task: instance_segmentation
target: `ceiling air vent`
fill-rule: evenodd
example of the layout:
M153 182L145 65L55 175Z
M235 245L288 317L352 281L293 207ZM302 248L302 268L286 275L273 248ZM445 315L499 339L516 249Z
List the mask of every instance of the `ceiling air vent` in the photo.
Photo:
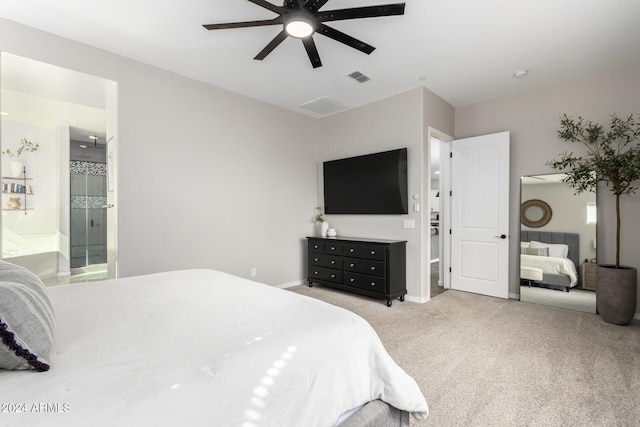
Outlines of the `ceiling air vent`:
M358 71L351 72L348 76L361 83L363 83L369 80L370 80L370 78L362 73Z
M347 108L344 104L326 97L322 97L317 99L301 105L301 107L313 112L324 115L334 113L343 110Z

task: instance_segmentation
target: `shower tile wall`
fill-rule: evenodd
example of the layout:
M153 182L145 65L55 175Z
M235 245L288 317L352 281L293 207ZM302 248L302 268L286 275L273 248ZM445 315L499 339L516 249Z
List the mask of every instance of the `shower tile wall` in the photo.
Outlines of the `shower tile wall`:
M107 259L107 222L105 206L107 202L106 195L106 164L82 161L70 161L71 181L71 267L75 268L93 264L105 263Z

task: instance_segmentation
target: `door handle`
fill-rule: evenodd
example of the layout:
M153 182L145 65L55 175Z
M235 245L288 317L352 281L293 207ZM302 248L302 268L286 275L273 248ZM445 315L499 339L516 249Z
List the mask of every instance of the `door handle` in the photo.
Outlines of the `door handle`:
M105 204L107 205L103 205L102 208L112 208L115 206L112 204Z
M494 237L502 239L506 239L507 237L507 235L506 234L502 234L498 236L494 236Z

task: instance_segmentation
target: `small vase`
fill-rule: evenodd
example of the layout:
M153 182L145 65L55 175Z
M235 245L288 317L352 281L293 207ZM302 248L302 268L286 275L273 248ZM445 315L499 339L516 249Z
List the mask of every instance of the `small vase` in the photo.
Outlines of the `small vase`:
M323 221L321 225L321 231L320 235L323 237L327 237L327 233L329 228L329 224L327 221Z
M24 171L22 162L17 160L12 160L11 163L11 177L18 178L16 177L21 177Z

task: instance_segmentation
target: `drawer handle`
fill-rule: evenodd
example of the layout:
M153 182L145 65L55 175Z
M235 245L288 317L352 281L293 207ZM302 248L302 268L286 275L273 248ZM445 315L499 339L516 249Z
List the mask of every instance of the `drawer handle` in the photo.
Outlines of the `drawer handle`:
M314 258L314 262L318 262L320 260L318 258Z
M320 247L318 245L314 245L314 249L318 249Z
M333 251L337 249L335 247L331 247L330 250Z
M336 276L337 275L333 274L332 273L331 278L335 278Z
M373 287L377 284L375 282L371 282L371 286Z
M350 267L354 267L355 265L356 264L352 263L351 262Z
M355 280L356 279L352 278L351 277L350 282L354 282Z
M354 252L355 250L356 249L352 248L351 247L350 252Z
M335 264L336 262L337 261L333 260L332 259L331 264Z
M316 271L315 270L314 275L318 275L319 273L320 272Z
M373 255L377 252L374 250L373 250L369 253L372 255Z
M371 266L370 270L371 268L371 271L373 271L377 268L375 266Z

